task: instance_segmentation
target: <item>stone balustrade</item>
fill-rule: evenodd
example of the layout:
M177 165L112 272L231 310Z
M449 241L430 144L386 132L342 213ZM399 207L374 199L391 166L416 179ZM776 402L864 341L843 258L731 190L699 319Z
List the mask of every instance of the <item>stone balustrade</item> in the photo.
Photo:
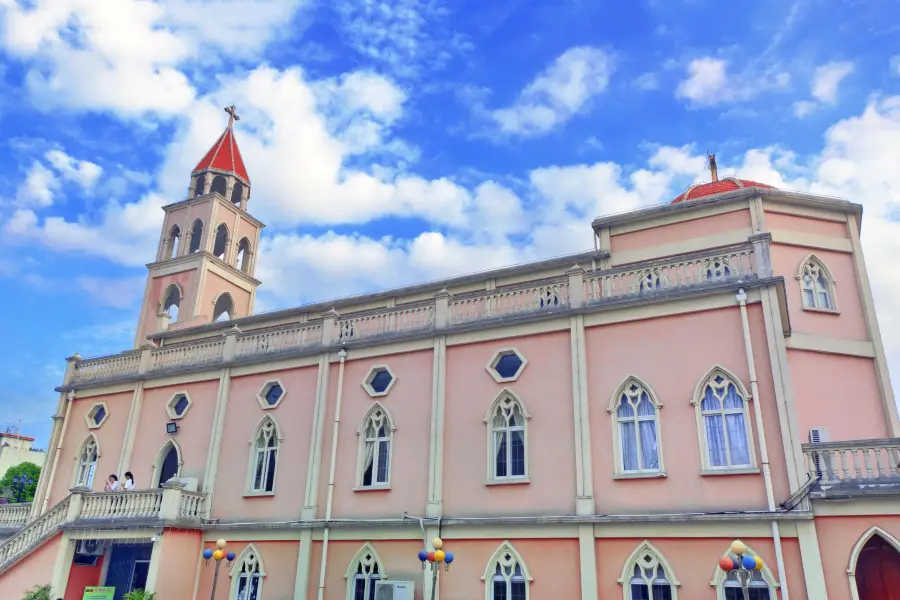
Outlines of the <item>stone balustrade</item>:
M320 348L458 327L499 319L539 317L585 307L595 307L645 296L651 297L703 286L713 286L771 276L767 239L753 239L745 244L608 269L588 272L576 265L561 276L482 291L467 292L454 296L442 289L431 299L385 308L340 314L333 310L313 320L302 315L300 322L244 332L235 327L213 338L127 352L105 357L85 359L75 356L65 384L71 386L126 379L179 369L207 368L225 363L260 360L273 355L316 350Z
M88 521L92 527L100 527L103 521L115 521L120 524L122 520L175 522L196 521L208 517L207 494L184 491L182 484L170 483L158 489L95 493L82 488L74 488L67 497L38 518L27 523L22 519L23 528L0 545L0 573L33 548L54 535L65 525ZM30 505L6 505L25 508L24 513L27 519Z
M900 438L885 438L881 439L812 443L802 444L808 472L811 477L819 479L819 489L826 492L841 490L846 493L859 492L885 491L896 487L896 491L900 494Z
M4 504L0 505L0 529L5 528L19 527L25 525L31 510L31 503L17 503L15 504Z

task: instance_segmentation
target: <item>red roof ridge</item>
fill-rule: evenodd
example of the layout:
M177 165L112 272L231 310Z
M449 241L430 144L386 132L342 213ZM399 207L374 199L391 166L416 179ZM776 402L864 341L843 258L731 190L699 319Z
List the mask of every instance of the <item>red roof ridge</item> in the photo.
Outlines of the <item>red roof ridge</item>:
M211 169L232 173L236 175L249 184L250 180L230 123L225 130L192 171L192 175L200 171Z
M686 188L684 192L675 198L671 203L677 203L688 200L714 195L748 187L757 187L762 188L775 189L774 186L756 181L736 178L738 177L729 176L709 182L692 184Z

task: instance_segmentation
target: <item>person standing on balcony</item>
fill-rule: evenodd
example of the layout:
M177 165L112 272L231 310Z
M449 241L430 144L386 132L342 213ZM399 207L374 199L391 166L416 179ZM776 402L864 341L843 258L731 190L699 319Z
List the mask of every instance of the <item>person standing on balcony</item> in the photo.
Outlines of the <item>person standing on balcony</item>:
M133 490L135 486L133 476L133 474L129 471L125 473L125 478L123 486L125 491Z
M109 492L113 491L117 491L120 489L120 485L118 481L118 477L114 474L111 474L108 478L108 480L105 486L105 491Z

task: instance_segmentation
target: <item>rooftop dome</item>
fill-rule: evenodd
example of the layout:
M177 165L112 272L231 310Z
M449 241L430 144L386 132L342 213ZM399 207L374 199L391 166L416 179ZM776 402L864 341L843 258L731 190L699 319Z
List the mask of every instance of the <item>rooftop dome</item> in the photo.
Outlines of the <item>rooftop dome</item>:
M770 185L750 180L739 179L734 177L726 177L722 179L718 179L716 162L714 154L709 154L709 167L712 177L712 182L692 184L684 192L675 198L671 203L677 203L688 200L693 200L704 197L737 190L742 188L751 187L774 189L774 187Z

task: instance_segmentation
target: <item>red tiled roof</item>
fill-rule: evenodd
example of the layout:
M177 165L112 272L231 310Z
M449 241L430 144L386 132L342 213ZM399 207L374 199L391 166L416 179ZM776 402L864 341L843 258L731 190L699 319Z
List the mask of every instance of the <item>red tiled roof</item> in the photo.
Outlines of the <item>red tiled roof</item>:
M4 433L0 432L0 438L7 438L18 439L28 441L35 441L35 438L8 433Z
M749 180L742 180L731 177L727 177L717 181L701 184L696 184L691 186L684 192L673 200L672 203L676 203L736 190L747 187L756 187L774 189L773 186Z
M232 129L228 127L195 168L192 173L207 169L215 169L233 173L249 183L250 181Z

